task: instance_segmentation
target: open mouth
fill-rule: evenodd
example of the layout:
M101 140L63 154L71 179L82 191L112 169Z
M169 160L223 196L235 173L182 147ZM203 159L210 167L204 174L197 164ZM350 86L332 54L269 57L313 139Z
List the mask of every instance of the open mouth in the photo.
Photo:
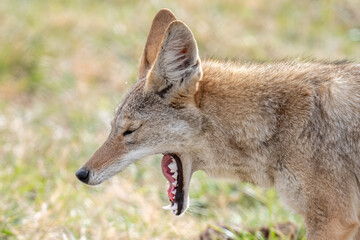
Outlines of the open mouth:
M183 190L184 185L183 168L180 158L175 154L164 154L161 165L163 173L165 177L169 182L169 187L167 191L169 200L171 204L162 208L167 210L171 210L175 215L180 215L183 209L184 199L184 188Z

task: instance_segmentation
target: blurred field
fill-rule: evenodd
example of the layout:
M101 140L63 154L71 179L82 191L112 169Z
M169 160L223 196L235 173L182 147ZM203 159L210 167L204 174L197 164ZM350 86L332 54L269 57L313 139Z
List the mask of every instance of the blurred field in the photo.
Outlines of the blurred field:
M166 181L161 173L159 156L140 161L110 180L97 187L88 187L76 180L74 173L107 137L114 110L124 94L136 80L137 66L153 16L161 8L168 7L192 28L199 45L200 55L204 58L230 59L240 61L269 61L287 58L310 58L332 60L347 59L360 61L360 0L334 1L302 1L280 0L275 1L235 0L218 1L212 0L153 1L97 0L31 0L1 0L0 5L0 239L196 239L207 226L230 225L244 228L271 227L278 223L289 221L296 223L301 229L296 239L302 239L304 235L302 219L282 207L274 190L263 190L251 185L211 179L201 172L194 175L191 185L191 207L185 216L179 218L160 208L167 204ZM223 231L227 236L239 239L256 239L261 237L245 233L241 236L235 236L233 231Z

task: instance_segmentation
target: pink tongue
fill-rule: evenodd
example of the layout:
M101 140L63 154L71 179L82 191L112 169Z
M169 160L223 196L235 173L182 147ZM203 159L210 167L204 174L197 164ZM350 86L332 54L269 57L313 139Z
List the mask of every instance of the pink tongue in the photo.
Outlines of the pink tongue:
M170 185L167 192L168 194L169 199L173 201L174 200L174 196L172 192L175 188L172 184L175 180L170 172L170 168L168 166L171 162L172 164L172 157L169 155L164 155L164 156L162 160L161 166L163 174L168 181L169 181Z

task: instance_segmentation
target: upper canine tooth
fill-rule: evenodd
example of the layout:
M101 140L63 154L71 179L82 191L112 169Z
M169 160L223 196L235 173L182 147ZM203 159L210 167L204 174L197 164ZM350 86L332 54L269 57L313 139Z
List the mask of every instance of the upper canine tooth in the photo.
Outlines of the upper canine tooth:
M176 179L173 183L172 181L172 185L175 186L177 185L177 181Z
M170 168L170 172L174 173L175 172L177 171L177 167L176 163L171 163L167 166Z

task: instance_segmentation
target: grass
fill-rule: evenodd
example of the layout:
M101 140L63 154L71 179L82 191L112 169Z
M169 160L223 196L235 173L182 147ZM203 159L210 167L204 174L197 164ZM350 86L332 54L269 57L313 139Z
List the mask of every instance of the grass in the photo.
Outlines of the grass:
M166 204L166 182L161 173L159 155L138 162L110 180L97 187L87 187L75 179L74 173L102 143L108 134L113 111L125 93L136 79L138 62L153 17L160 8L168 7L191 27L197 39L201 56L207 58L230 59L240 61L269 61L287 58L311 58L331 60L345 59L358 60L360 53L360 15L358 11L359 0L333 1L298 1L282 0L272 1L198 0L171 1L157 0L147 1L43 0L0 1L0 204L0 239L195 239L208 226L236 239L261 239L258 233L236 233L235 228L250 229L290 221L300 227L300 233L295 239L304 239L304 228L301 217L293 214L281 205L274 190L265 190L251 185L210 179L202 172L195 173L191 185L191 207L184 217L178 218L160 208ZM228 230L218 226L232 226Z

